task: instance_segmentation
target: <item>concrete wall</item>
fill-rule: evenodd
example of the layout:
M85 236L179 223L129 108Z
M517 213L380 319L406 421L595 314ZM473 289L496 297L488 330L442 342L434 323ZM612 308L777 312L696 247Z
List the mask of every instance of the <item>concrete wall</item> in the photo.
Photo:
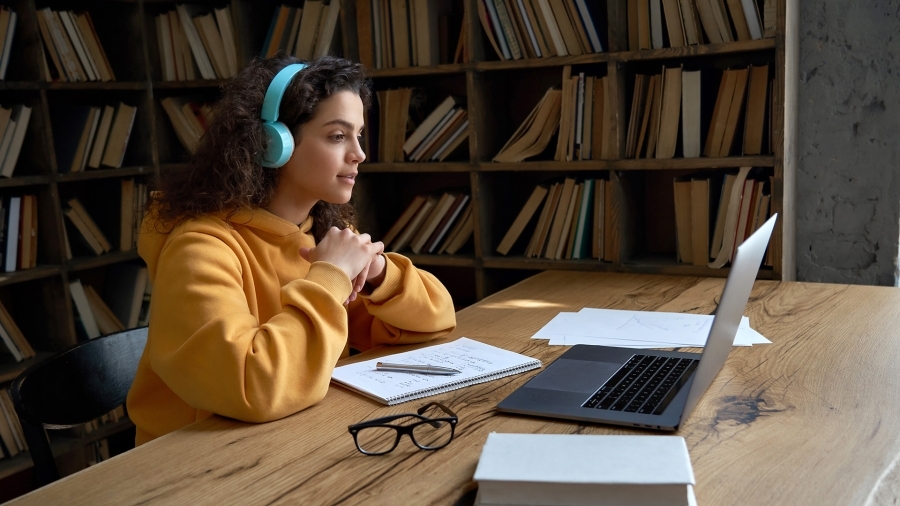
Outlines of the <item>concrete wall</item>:
M800 64L797 196L797 280L862 284L896 285L898 246L900 230L900 103L900 0L798 0L800 4Z

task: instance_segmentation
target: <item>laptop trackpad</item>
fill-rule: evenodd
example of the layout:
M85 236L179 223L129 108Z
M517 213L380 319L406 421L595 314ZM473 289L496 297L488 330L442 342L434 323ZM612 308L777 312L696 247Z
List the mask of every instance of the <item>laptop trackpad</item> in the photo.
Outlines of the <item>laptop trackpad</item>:
M543 372L531 380L526 386L533 388L571 392L592 393L598 388L621 367L622 363L584 361L582 360L558 359Z

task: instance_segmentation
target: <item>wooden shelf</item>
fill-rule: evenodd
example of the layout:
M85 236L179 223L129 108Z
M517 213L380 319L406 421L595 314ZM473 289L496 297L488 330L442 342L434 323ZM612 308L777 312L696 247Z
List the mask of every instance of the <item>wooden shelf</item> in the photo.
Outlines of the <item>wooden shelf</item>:
M110 178L124 178L155 174L153 166L134 166L132 167L126 167L115 169L91 169L79 172L61 174L55 179L59 182L86 181L86 180Z
M124 251L113 251L92 257L78 257L74 258L67 263L67 270L73 272L105 266L132 260L136 260L140 258L136 250Z
M48 265L39 265L34 268L4 273L0 273L0 286L10 285L59 275L62 269L58 266Z
M360 173L415 173L444 172L468 172L474 169L473 165L467 162L452 162L448 163L444 162L427 163L401 162L393 163L365 162L358 166Z
M34 175L30 176L15 176L11 178L4 178L0 179L0 188L6 188L24 186L40 185L49 183L50 179L50 175Z

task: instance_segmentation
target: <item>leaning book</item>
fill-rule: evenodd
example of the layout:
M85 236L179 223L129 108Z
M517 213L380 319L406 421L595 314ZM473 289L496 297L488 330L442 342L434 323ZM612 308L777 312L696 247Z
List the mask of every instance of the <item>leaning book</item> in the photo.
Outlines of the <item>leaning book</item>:
M539 360L463 337L454 341L335 368L332 375L333 381L389 406L458 389L538 368L542 365ZM403 364L418 365L430 364L456 369L462 373L451 376L441 376L376 370L376 363L380 361Z

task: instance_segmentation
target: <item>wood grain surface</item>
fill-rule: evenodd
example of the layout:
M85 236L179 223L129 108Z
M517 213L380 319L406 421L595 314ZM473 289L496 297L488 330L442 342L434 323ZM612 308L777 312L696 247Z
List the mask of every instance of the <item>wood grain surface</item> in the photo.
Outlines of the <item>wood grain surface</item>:
M679 434L687 440L696 478L696 494L700 505L845 505L891 503L897 499L896 459L900 451L900 418L893 415L900 399L900 291L893 288L766 281L756 281L746 312L753 326L774 344L734 348L725 366ZM346 426L369 418L412 411L426 400L387 407L334 385L320 404L282 420L256 425L213 416L13 501L15 505L78 504L472 504L477 484L471 480L484 442L489 432L617 434L649 434L653 432L500 414L493 409L499 401L538 372L533 371L429 398L442 401L458 413L460 420L455 439L447 448L431 452L417 450L406 438L389 456L369 457L357 452ZM465 336L538 358L548 364L565 350L529 337L560 311L576 311L583 307L670 311L712 314L723 286L724 279L548 270L458 312L458 328L448 339Z

